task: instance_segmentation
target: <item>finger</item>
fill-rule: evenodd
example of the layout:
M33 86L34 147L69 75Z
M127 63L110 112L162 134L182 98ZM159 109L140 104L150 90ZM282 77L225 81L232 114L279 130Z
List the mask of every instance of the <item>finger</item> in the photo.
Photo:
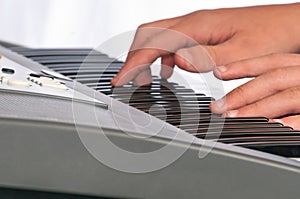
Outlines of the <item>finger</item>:
M255 102L261 99L271 95L277 92L296 86L300 86L300 66L292 66L288 67L276 69L262 75L254 79L235 89L229 93L223 98L215 102L211 103L211 108L212 112L218 113L222 113L228 110L236 109L241 107Z
M188 71L193 72L207 72L213 70L217 66L224 65L236 60L242 59L247 56L240 53L241 52L240 48L239 39L232 38L222 43L214 46L210 45L196 45L188 48L184 48L177 51L175 55L175 64L181 68Z
M138 86L143 86L150 85L152 81L151 71L150 68L148 68L146 69L141 71L137 77L135 79L134 84Z
M126 59L126 62L131 59L134 55L136 50L140 49L145 42L154 36L165 30L167 28L174 25L180 21L182 17L176 17L174 18L166 19L140 25L137 30L133 41ZM143 85L148 84L147 82L152 79L151 76L151 71L147 69L144 71L140 71L139 77L136 78L135 83L137 85ZM124 76L123 81L118 78L111 81L112 85L116 86L121 85L128 83L128 82L125 77L126 77L127 76L130 80L136 76L137 75L133 72L134 73L128 73L126 76Z
M174 58L173 54L168 55L162 56L161 63L161 67L160 76L164 79L168 79L173 74L173 70L175 65Z
M296 130L300 130L300 115L298 115L300 114L296 115L284 117L280 119L274 119L270 121L274 122L278 122L281 123L286 126L289 126L295 129Z
M281 67L300 65L300 55L298 54L270 54L272 55L267 55L259 57L253 58L248 59L231 63L224 66L217 67L214 71L215 76L222 80L239 79L237 78L254 77L260 75L270 70L277 68L283 68Z
M245 59L256 56L256 52L251 51L243 46L245 42L243 37L237 34L222 43L220 43L216 45L203 45L204 48L208 53L216 65L217 66L227 65L228 64L237 61ZM247 43L249 42L248 40Z
M148 74L148 72L144 73L145 70L149 71L149 68L150 64L156 60L159 56L167 54L168 53L158 49L143 49L138 52L135 56L127 60L121 69L115 77L111 80L111 84L114 86L121 86L136 78L137 78L138 81L140 79L136 77L140 74ZM147 77L148 80L151 77ZM148 75L151 76L151 74Z
M135 36L129 51L127 58L130 58L134 52L135 50L140 49L145 42L154 36L158 34L168 28L175 25L176 24L182 19L182 16L181 16L179 17L178 17L167 19L160 20L148 23L143 24L139 26L135 34Z
M203 45L196 45L188 48L184 48L177 51L175 55L175 64L181 68L190 72L207 72L213 70L215 66L227 64L232 60L236 59L237 57L230 56L228 60L227 55L230 54L234 54L238 49L238 44L233 41L229 40L221 44L213 46Z
M285 115L296 114L300 113L300 99L299 101L300 93L300 87L294 87L281 92L277 93L273 95L262 99L254 103L245 106L235 110L231 110L224 113L223 116L226 117L243 117L264 116L270 118L278 118Z
M211 71L215 67L215 63L210 55L202 45L198 45L188 48L183 48L177 51L174 57L175 63L177 66L184 70L197 73L198 72L206 72Z
M132 56L127 59L124 65L118 74L112 79L111 83L115 86L119 86L127 83L131 80L136 78L138 74L142 72L143 69L147 69L145 67L147 64L148 66L153 62L159 57L173 53L179 48L195 42L195 41L183 34L177 31L171 29L167 29L162 32L155 37L151 39L144 43L142 48L133 52ZM131 72L127 74L128 71L132 71Z

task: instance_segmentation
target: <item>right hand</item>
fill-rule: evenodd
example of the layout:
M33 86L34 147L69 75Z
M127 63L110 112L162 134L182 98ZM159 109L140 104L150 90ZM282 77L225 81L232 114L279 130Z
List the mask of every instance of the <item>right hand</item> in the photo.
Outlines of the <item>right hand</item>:
M262 116L272 119L269 121L282 123L285 125L300 130L300 56L299 54L270 54L272 55L263 56L232 63L225 66L220 66L214 71L215 76L223 80L229 80L247 77L255 77L254 79L234 89L221 99L211 103L210 106L212 112L220 114L223 113L223 117L253 117Z
M198 11L182 16L170 19L166 19L142 25L138 29L134 40L129 52L125 63L121 70L111 82L115 86L124 85L133 79L137 85L147 84L151 82L151 73L149 65L161 56L162 60L161 77L166 78L170 77L175 65L185 70L193 72L205 72L213 70L215 66L225 65L237 61L273 53L288 53L297 52L299 45L299 37L300 29L297 25L300 14L300 4L290 4L286 5L275 5L251 7L213 10L204 10ZM178 38L179 33L187 37ZM189 37L197 43L190 42Z

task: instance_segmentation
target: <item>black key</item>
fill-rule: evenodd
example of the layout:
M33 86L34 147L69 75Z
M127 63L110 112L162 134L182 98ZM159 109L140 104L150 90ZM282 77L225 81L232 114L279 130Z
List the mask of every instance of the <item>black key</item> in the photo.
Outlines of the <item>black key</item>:
M267 141L269 142L261 142L239 143L233 145L235 145L245 147L251 149L265 152L281 156L292 158L296 158L300 157L300 141L275 141L277 142L271 141Z

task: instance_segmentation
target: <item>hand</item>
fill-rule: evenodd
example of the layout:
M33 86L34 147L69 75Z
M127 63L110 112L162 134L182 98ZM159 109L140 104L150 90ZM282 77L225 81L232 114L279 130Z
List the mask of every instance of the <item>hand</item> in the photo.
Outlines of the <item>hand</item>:
M123 85L134 79L137 85L147 84L151 82L151 72L149 68L150 64L160 57L162 58L162 63L161 74L162 78L167 78L171 76L174 65L191 72L206 72L214 69L215 65L225 65L232 62L274 53L293 52L297 52L299 45L299 38L300 28L297 24L300 16L300 4L291 4L287 5L276 5L229 9L207 10L197 11L190 14L170 19L162 20L142 25L138 29L126 60L125 64L121 70L111 82L115 86Z
M276 121L300 130L300 54L273 54L256 58L240 61L216 68L214 74L219 78L225 80L247 77L256 77L256 78L237 88L230 92L223 98L215 102L211 103L211 110L215 113L222 113L226 117L264 116L275 120L272 121Z

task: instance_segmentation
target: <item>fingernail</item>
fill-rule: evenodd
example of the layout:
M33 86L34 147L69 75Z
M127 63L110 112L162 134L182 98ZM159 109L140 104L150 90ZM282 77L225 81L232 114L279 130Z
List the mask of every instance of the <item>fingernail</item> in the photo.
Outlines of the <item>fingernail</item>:
M284 122L280 119L270 119L270 123L271 122L283 123Z
M110 82L113 86L115 84L116 80L114 77L113 80L112 78Z
M114 78L109 82L114 86L119 86L120 81L119 80L116 76L115 78Z
M225 100L223 98L221 99L220 99L214 102L214 104L216 104L218 108L223 108L225 104Z
M217 72L223 73L227 71L227 67L223 66L219 66L215 69L219 71Z
M236 117L238 114L238 110L230 110L232 111L228 111L223 115L226 117Z

